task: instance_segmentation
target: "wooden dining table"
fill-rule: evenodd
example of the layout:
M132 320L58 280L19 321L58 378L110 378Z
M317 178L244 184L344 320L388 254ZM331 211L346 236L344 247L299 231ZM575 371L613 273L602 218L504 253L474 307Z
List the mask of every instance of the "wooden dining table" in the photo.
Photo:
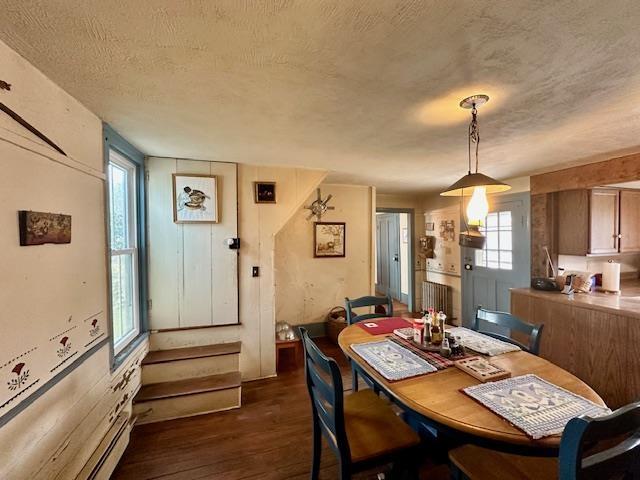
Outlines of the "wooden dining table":
M352 345L380 340L389 335L372 335L356 324L344 328L338 339L340 347L356 368L396 403L416 418L440 432L462 442L473 443L498 450L528 455L557 456L561 436L556 435L534 440L499 416L464 393L461 389L481 383L455 366L432 373L399 381L389 382L375 370L352 349ZM594 402L599 405L606 406L598 394L581 380L568 372L544 359L524 351L517 351L491 357L490 362L510 372L512 377L527 374L532 374Z

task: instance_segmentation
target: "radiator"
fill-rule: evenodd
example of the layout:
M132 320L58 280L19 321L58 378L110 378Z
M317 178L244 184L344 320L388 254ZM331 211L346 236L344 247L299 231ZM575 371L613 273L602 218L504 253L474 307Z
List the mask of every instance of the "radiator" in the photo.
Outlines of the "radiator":
M423 284L422 309L434 308L436 312L442 311L446 314L448 319L453 319L452 299L451 288L446 285L429 281L424 281Z

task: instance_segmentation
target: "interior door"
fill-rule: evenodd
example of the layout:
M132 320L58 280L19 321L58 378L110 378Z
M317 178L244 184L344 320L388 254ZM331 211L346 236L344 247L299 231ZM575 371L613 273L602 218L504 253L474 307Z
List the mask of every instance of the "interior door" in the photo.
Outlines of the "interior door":
M399 214L376 214L376 221L377 266L377 275L376 290L380 293L385 294L389 293L395 299L400 300L401 293L400 284L400 253L399 249L400 245L399 218Z
M487 309L510 312L510 288L527 287L530 282L530 197L528 193L523 193L490 198L491 208L483 229L487 238L484 249L480 250L467 248L463 248L461 253L463 265L462 280L463 325L468 326L472 324L476 309L481 306Z

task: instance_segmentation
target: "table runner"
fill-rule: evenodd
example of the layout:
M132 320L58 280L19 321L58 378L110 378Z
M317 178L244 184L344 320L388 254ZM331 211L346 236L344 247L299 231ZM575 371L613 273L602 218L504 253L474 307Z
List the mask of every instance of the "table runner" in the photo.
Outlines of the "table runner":
M360 327L372 335L379 335L392 333L395 329L411 327L412 323L401 317L383 317L379 318L375 318L355 323Z
M351 349L356 353L387 380L392 381L400 380L437 371L435 367L406 348L405 348L386 339L385 340L373 342L356 344L351 344Z
M438 370L442 370L454 366L454 362L451 360L435 352L430 352L422 350L412 344L411 342L396 336L388 337L391 342L392 341L406 348L421 358L425 360ZM457 360L465 357L456 357Z
M495 356L507 353L521 350L518 346L505 342L472 330L462 327L453 327L448 330L452 335L460 338L461 342L465 347L473 350L479 353L490 356Z
M591 417L596 417L612 413L609 409L598 405L580 396L544 380L532 374L520 376L494 382L490 382L465 388L462 391L524 432L534 440L548 436L562 433L568 421L572 418L585 414Z

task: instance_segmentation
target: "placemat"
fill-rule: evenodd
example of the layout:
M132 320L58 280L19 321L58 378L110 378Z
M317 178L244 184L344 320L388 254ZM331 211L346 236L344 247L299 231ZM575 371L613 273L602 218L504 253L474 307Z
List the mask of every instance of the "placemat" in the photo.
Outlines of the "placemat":
M454 366L454 362L451 360L437 353L433 352L424 351L413 345L411 342L396 336L387 337L388 339L399 345L408 349L415 354L428 362L438 370L442 370ZM458 359L465 358L463 357L459 357Z
M360 327L372 335L391 334L395 329L411 327L413 325L408 321L401 317L380 317L362 321L355 324Z
M577 416L585 414L591 417L597 417L612 413L609 409L598 405L582 397L531 374L495 381L465 388L463 392L476 400L524 432L533 439L538 439L548 436L562 433L568 421Z
M462 327L454 327L447 330L454 336L459 337L462 343L465 347L473 350L479 353L490 356L495 356L507 353L521 350L518 346L505 342L469 329Z
M390 381L395 381L404 379L437 371L430 363L403 347L388 340L356 344L352 344L351 347L357 354L386 379Z

